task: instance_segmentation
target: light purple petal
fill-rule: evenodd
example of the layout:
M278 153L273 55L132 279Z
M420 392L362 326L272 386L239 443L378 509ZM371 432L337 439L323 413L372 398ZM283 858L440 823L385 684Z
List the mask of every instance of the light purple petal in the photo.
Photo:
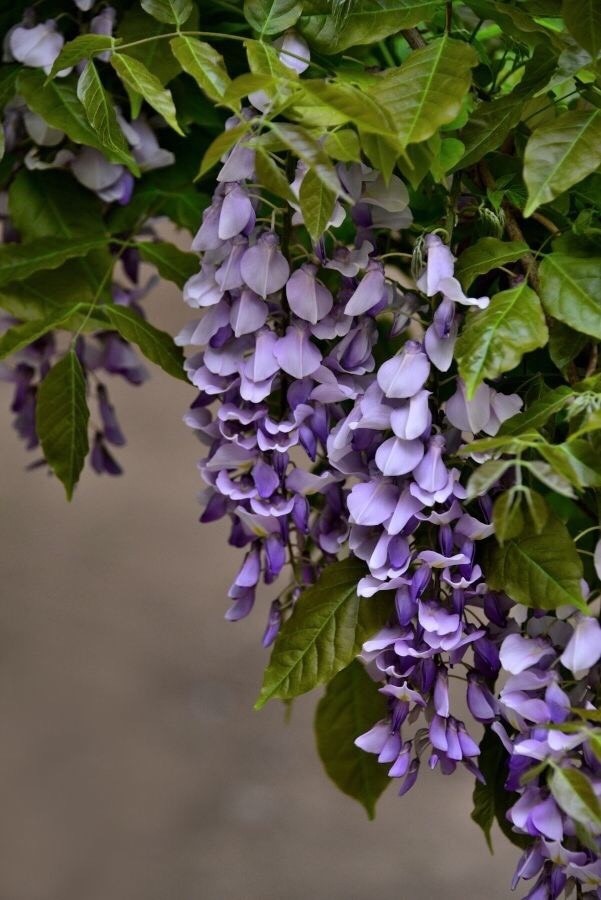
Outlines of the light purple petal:
M592 616L579 616L576 621L573 633L565 649L560 658L561 663L572 672L576 679L581 679L601 657L601 628L597 619Z
M381 524L393 514L399 494L394 484L386 481L377 481L354 485L347 499L347 504L352 522L359 525L376 525Z
M232 304L230 316L230 324L236 337L256 332L265 324L268 314L268 308L264 301L259 298L256 294L249 289L245 289L237 299Z
M286 335L278 340L274 350L275 356L282 370L296 378L303 378L312 374L319 368L323 355L311 340L309 334L305 329L295 326L289 326L286 331Z
M248 249L242 258L241 269L242 276L246 284L260 296L265 299L268 295L281 289L285 284L289 276L289 264L278 248L278 238L273 233L267 233L260 237L256 245Z
M367 271L356 289L344 308L345 314L352 316L360 315L375 306L381 301L385 286L384 274L380 265L375 268Z
M420 344L409 340L404 346L401 353L384 363L380 368L377 375L378 384L388 398L396 398L401 399L411 397L422 389L429 375L430 369L430 364Z
M333 305L333 298L331 292L316 279L316 268L309 264L305 264L293 273L286 284L286 296L291 310L300 318L315 324L325 317L330 311Z
M251 201L246 192L241 186L235 183L231 183L226 186L224 198L219 217L218 235L221 240L227 240L241 233L245 228L254 212Z
M403 440L397 437L391 437L381 444L376 453L375 459L378 467L383 474L389 476L398 476L411 472L424 456L424 444L419 440Z
M440 289L439 284L442 279L453 275L454 267L454 258L449 248L444 244L439 236L434 234L428 234L425 240L425 244L427 251L427 260L426 269L417 282L418 289L430 297L437 293Z
M390 426L397 437L406 440L412 440L419 437L431 428L432 418L428 403L430 392L423 390L401 404L390 413Z

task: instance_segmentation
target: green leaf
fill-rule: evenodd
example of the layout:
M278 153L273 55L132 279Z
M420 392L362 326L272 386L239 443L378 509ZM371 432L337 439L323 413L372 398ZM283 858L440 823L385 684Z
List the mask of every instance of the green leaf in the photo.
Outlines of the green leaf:
M207 172L220 161L223 156L245 135L248 133L250 126L248 122L244 121L230 129L224 131L216 137L207 149L202 160L199 172L199 177L203 176Z
M57 171L31 171L23 169L16 174L9 187L9 206L11 220L25 241L44 236L100 236L105 233L100 201L92 192L82 187L68 173Z
M175 24L178 28L187 22L192 13L193 7L192 0L141 0L141 7L154 18L162 23Z
M468 316L456 346L456 356L460 374L465 382L469 399L473 396L478 386L486 378L494 378L518 365L524 354L544 345L549 337L542 308L538 297L525 281L515 287L492 296L489 306Z
M300 17L302 10L302 4L296 0L244 0L244 15L248 23L263 36L280 33L293 26Z
M302 180L299 193L299 201L304 223L312 238L315 242L323 234L332 215L336 199L335 193L325 186L313 170L309 170Z
M224 63L223 57L210 45L197 39L182 35L171 40L170 44L173 53L184 71L191 76L210 99L218 103L223 100L225 93L231 82Z
M589 780L581 771L573 767L555 765L549 783L550 790L559 807L568 815L577 822L597 833L601 830L601 806Z
M74 350L70 350L62 359L51 368L38 389L36 408L36 428L46 460L65 487L67 496L70 500L79 477L89 448L87 430L89 415L86 399L86 383L84 373Z
M123 53L114 53L111 58L111 64L127 88L142 96L147 103L154 108L177 133L184 135L177 121L175 108L170 90L162 88L161 82L138 60Z
M586 345L587 341L587 337L576 331L568 326L554 319L549 322L549 343L548 348L550 357L557 368L563 371L569 364L582 350Z
M361 147L371 162L374 168L381 172L385 182L388 183L395 167L399 154L399 148L396 139L392 141L387 137L373 133L361 132ZM327 150L327 140L323 147ZM338 158L335 154L330 153L334 158Z
M393 121L402 146L426 140L436 132L440 126L453 121L461 110L462 103L471 83L471 69L477 64L477 56L470 45L445 36L434 41L424 48L413 52L400 68L387 70L369 91L374 98L389 114Z
M527 467L529 471L533 473L535 477L551 491L571 499L575 497L576 495L569 480L562 475L548 463L538 460L531 461L522 461L522 465Z
M507 539L516 538L522 533L524 526L524 517L521 510L522 502L521 490L510 489L496 498L493 508L493 523L495 527L495 535L499 543L503 544Z
M300 21L300 30L318 51L331 55L342 51L354 45L376 43L386 37L430 19L440 8L439 0L380 0L376 3L371 0L356 0L349 4L342 22L339 16L332 14L332 3L328 0L303 5L303 15Z
M334 167L318 142L303 127L277 122L270 122L270 128L272 132L282 143L285 147L293 152L308 168L313 169L315 174L323 184L337 195L348 200L352 199L343 190Z
M328 685L324 696L317 706L315 718L315 730L318 753L328 775L340 790L362 804L370 820L374 818L376 801L390 782L386 768L380 764L375 756L360 749L354 744L354 740L387 715L387 704L377 685L369 676L360 662L356 660L337 674Z
M542 427L554 415L563 409L575 394L571 389L564 385L549 391L529 405L527 409L519 413L503 423L499 433L503 435L517 435Z
M125 138L117 121L111 97L105 91L94 63L89 61L79 78L77 86L77 96L83 106L89 123L92 127L97 138L110 161L124 164L135 174L139 174L139 170L127 147ZM50 87L58 82L51 82Z
M539 534L527 524L523 532L517 537L507 541L502 547L489 544L486 549L487 562L486 567L488 585L494 590L502 590L517 602L532 608L553 609L566 604L571 604L582 610L586 608L581 592L582 563L564 523L551 514Z
M572 484L581 489L589 487L601 487L601 471L599 467L599 455L587 441L577 438L564 444L552 445L540 445L539 452L552 468Z
M461 133L461 139L466 147L462 158L455 168L466 169L482 159L489 152L500 146L508 135L521 119L524 103L524 97L510 95L491 101L481 102L476 108L466 126Z
M295 204L298 202L283 171L274 160L260 145L256 150L255 161L255 168L257 179L261 186L275 194L275 195Z
M114 328L126 340L137 345L147 359L161 367L167 374L184 381L188 381L183 369L183 354L181 349L175 345L170 335L156 328L127 307L115 305L105 305L102 310Z
M43 237L21 244L8 244L0 245L0 285L23 278L37 271L57 268L65 261L74 257L84 256L95 247L104 246L106 239L100 238L86 238L72 239Z
M351 122L363 132L386 136L390 141L396 141L396 123L381 104L379 95L374 99L365 90L361 90L350 84L329 82L318 79L300 80L291 111L305 126L326 127L341 125Z
M342 669L348 665L358 653L364 641L382 627L390 615L389 598L380 595L367 599L358 598L357 584L365 574L365 567L359 560L350 558L333 564L324 569L317 582L304 591L291 616L284 624L275 642L256 708L260 708L271 698L288 699L311 690L321 683L327 682Z
M589 52L593 60L597 59L601 52L601 7L597 0L563 0L562 9L562 17L569 32L579 45Z
M198 272L199 266L199 260L196 254L183 251L168 242L143 241L135 245L142 259L155 265L162 277L175 283L181 288L190 277Z
M490 488L494 486L513 463L509 460L491 459L478 466L470 477L467 488L468 499L473 499L486 493Z
M64 45L53 65L49 76L50 80L60 71L73 66L81 60L93 57L96 53L113 50L121 41L110 36L97 34L84 34L79 36Z
M541 288L541 298L547 313L579 332L587 334L601 340L601 258L579 258L557 253L552 253L545 257L539 269Z
M44 72L38 69L21 69L17 81L17 91L24 99L30 109L38 114L52 127L64 131L68 137L76 143L93 147L102 151L106 149L96 133L88 122L71 79L59 79L46 83ZM120 162L122 160L113 158L112 161Z
M508 774L508 755L500 740L488 726L480 744L480 755L478 759L478 765L486 783L476 781L473 793L473 801L474 807L470 817L482 829L489 849L492 853L491 830L495 819L505 835L513 843L522 846L527 839L514 833L506 817L507 812L517 799L517 794L506 790L505 784Z
M593 108L586 110L568 110L553 120L538 127L529 138L524 155L524 178L528 191L528 199L524 211L525 217L529 216L541 205L551 202L554 198L592 173L601 165L601 110Z
M360 160L360 150L359 141L356 133L352 130L348 128L343 128L329 133L324 140L324 149L327 154L334 159L346 162L355 162Z
M458 258L454 273L466 291L470 287L475 278L490 271L520 259L530 251L528 245L522 241L503 241L494 237L484 237L468 248Z
M174 56L168 39L162 36L173 34L173 26L168 23L161 23L151 16L146 14L139 5L135 4L125 11L118 27L118 34L122 39L124 43L129 45L137 41L144 41L136 45L127 47L127 53L142 62L159 80L164 85L173 79L180 71L180 66ZM198 28L198 10L195 5L191 18L187 23L187 30L194 30Z
M0 337L0 360L35 341L48 332L56 328L70 316L72 311L62 310L43 319L32 320L12 327Z

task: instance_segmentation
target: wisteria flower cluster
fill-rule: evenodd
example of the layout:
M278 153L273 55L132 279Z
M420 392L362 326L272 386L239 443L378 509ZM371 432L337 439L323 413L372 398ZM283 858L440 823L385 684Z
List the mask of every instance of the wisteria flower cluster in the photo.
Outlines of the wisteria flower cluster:
M360 657L387 703L387 715L354 740L357 747L376 756L405 794L416 782L422 761L448 775L461 763L483 784L477 726L483 724L508 755L508 827L533 839L516 869L515 881L537 877L528 897L558 897L568 883L597 891L601 870L594 846L572 847L582 820L561 808L543 777L548 764L561 778L574 773L601 787L599 762L585 723L571 712L575 705L596 712L601 636L598 621L568 606L562 616L534 615L489 586L477 553L478 542L493 534L492 509L500 484L470 496L453 459L479 435L493 436L523 407L521 398L482 383L471 399L460 377L448 377L443 403L438 388L442 375L451 369L459 325L467 308L487 309L489 297L468 297L454 273L454 257L437 232L427 234L421 246L427 262L412 291L403 290L378 250L384 229L406 229L411 223L407 189L396 175L388 182L364 164L338 165L338 178L353 202L349 210L337 202L330 235L291 257L289 227L303 225L302 215L294 203L273 217L257 192L253 150L241 141L229 152L217 177L218 186L191 246L202 255L200 270L184 287L184 301L205 311L179 334L176 342L202 348L185 362L190 380L200 391L185 420L209 448L199 467L204 482L202 523L229 516L231 544L246 551L230 590L229 620L238 620L251 612L260 580L271 586L287 568L290 582L270 605L262 644L270 646L306 589L335 558L355 557L366 565L355 590L364 599L384 590L395 599L386 627L364 642ZM463 680L472 724L463 722L449 688L451 678ZM336 231L349 218L355 227L355 243L336 238ZM297 196L305 173L301 163L290 188ZM379 366L373 354L383 341L386 350Z
M392 780L401 796L432 768L448 775L463 767L475 778L473 818L490 844L493 823L521 850L512 885L531 900L601 897L601 525L600 416L601 128L598 67L601 25L595 5L566 0L548 6L527 0L404 3L168 0L76 0L66 5L45 3L1 11L0 128L0 379L11 384L14 427L71 495L87 458L96 473L119 474L114 451L125 439L108 392L107 375L140 384L148 379L146 360L197 389L184 420L204 446L200 463L202 524L226 518L240 562L229 587L228 621L241 620L262 603L263 646L271 651L256 707L326 686L315 715L318 751L330 778L372 815L379 795ZM141 301L161 277L177 284L194 317L174 339L148 322ZM164 219L193 235L189 252L165 239Z

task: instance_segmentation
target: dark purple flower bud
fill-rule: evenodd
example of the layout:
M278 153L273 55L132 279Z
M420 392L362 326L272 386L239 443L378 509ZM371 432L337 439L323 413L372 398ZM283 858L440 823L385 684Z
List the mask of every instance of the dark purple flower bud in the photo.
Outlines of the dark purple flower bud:
M420 762L418 758L414 758L411 762L406 776L397 795L402 796L409 792L416 782L419 772Z
M262 460L259 460L252 469L252 477L260 497L264 498L268 498L279 488L280 480L274 468Z
M501 664L497 647L486 637L480 637L474 644L474 664L476 669L486 678L495 678L500 670Z
M224 516L227 511L228 503L227 498L216 492L211 495L201 516L199 521L202 523L207 523L215 521Z
M446 556L451 556L453 549L453 532L451 526L446 524L440 527L438 536L439 540L439 544L442 553Z
M474 718L481 722L488 722L493 721L496 715L497 703L491 692L481 680L475 675L471 673L468 675L467 698L467 703L470 711Z
M246 556L234 583L236 587L243 588L255 587L259 581L260 573L260 557L258 548L254 547Z
M107 441L117 446L121 446L125 444L125 438L122 432L117 419L114 407L109 401L107 389L104 385L99 384L97 390L97 395L100 415L102 420L104 435Z
M122 469L107 448L105 444L101 433L97 433L94 438L94 442L90 456L90 461L93 468L98 474L107 474L113 476L117 476L122 474Z
M310 507L307 498L299 494L297 494L294 499L294 505L291 513L292 519L297 529L303 534L307 534L309 529L309 519Z
M266 584L272 583L278 576L282 570L286 562L286 550L282 540L279 535L273 534L269 534L265 541L265 551L266 567L264 579Z
M225 615L226 620L231 621L238 621L246 617L251 611L253 607L255 599L255 591L253 586L252 588L241 589L231 606L228 609Z
M262 640L262 646L266 648L270 646L275 640L279 632L281 626L282 620L280 605L278 599L272 602L270 608L266 628Z

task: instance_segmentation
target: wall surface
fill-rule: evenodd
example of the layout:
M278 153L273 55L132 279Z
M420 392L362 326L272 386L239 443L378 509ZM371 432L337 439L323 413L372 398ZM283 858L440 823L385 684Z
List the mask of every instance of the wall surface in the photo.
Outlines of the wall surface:
M370 824L359 806L336 791L323 774L313 746L311 723L314 696L297 701L288 726L277 702L256 713L252 710L266 654L259 645L267 604L246 621L233 626L223 620L227 585L241 556L226 545L222 527L197 525L198 444L180 420L193 391L153 370L153 383L140 389L115 384L113 394L129 443L119 457L127 472L121 479L100 478L87 471L71 506L64 501L60 485L41 471L23 471L28 458L9 427L9 390L0 382L0 585L0 798L0 900L370 900L375 896L397 900L507 900L516 853L497 832L495 856L490 856L478 828L469 820L472 780L461 772L448 779L427 772L409 796L398 800L393 786L381 800L377 820ZM176 290L163 289L147 300L151 320L175 330L187 317Z

